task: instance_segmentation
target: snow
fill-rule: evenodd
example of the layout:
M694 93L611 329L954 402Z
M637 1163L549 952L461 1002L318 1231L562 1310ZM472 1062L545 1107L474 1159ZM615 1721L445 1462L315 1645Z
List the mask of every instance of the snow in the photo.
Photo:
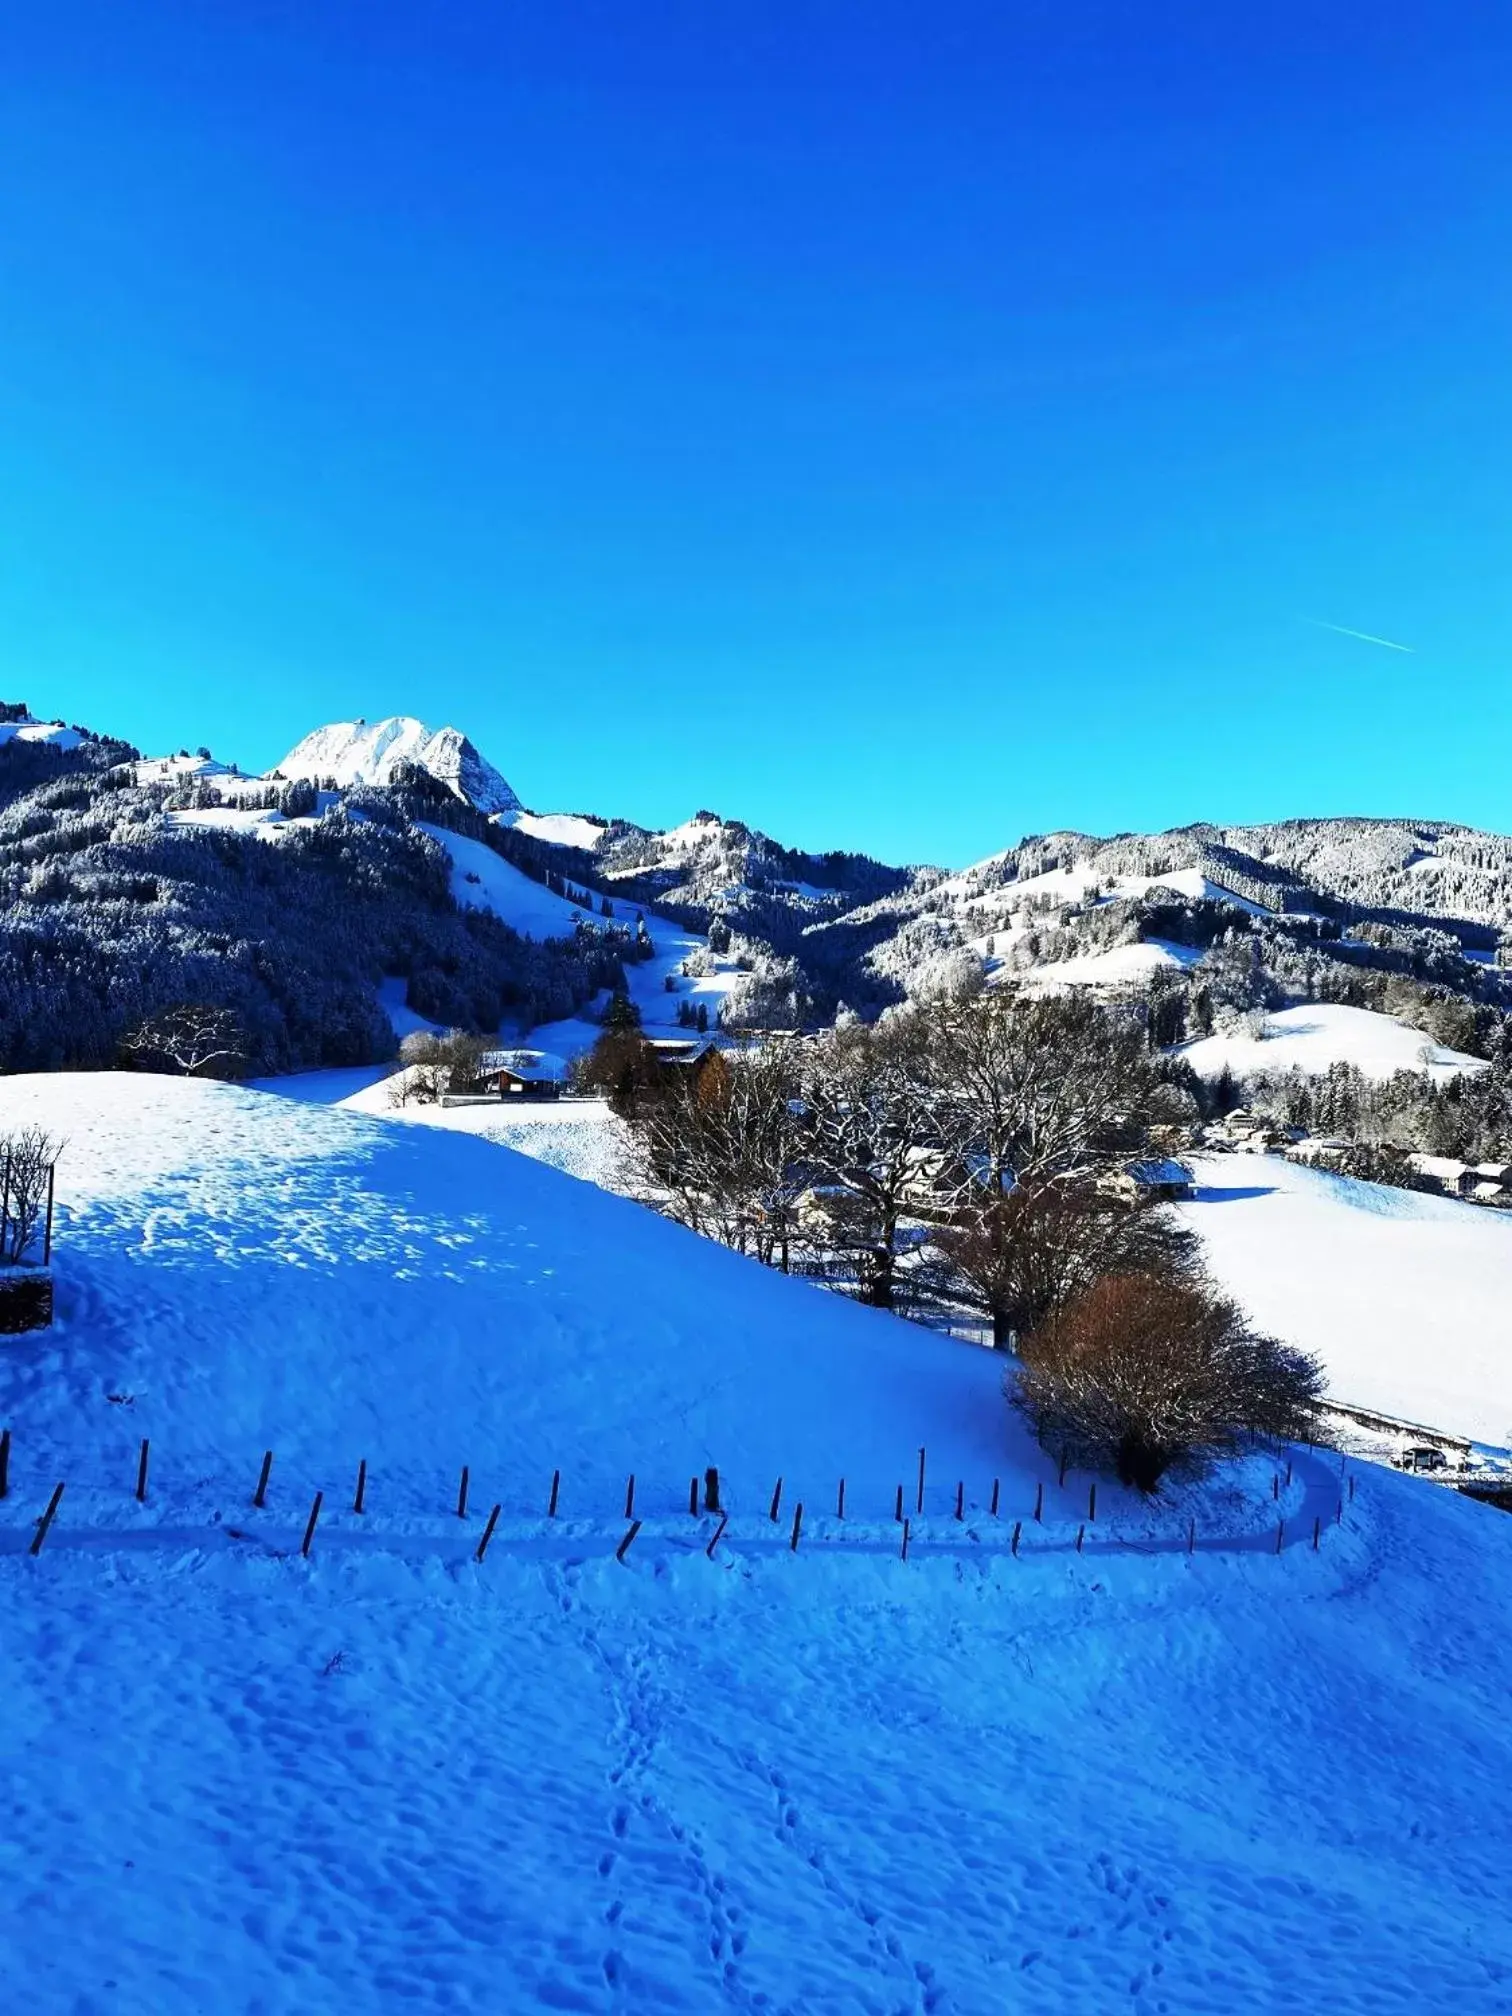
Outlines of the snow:
M1424 1034L1378 1012L1339 1004L1313 1003L1290 1008L1265 1016L1265 1037L1256 1039L1241 1028L1184 1044L1177 1050L1201 1077L1217 1077L1226 1065L1237 1080L1262 1071L1277 1073L1298 1069L1310 1075L1323 1075L1336 1063L1351 1063L1370 1079L1383 1080L1403 1070L1424 1072L1439 1083L1468 1071L1484 1070L1483 1062L1432 1041Z
M451 893L459 905L492 911L517 931L538 940L572 937L579 920L599 921L594 908L572 903L522 872L483 843L423 821L416 825L445 849L452 861Z
M517 829L542 841L593 852L607 829L607 823L583 815L561 814L539 814L522 811L507 820Z
M1044 964L1017 973L1005 967L1000 976L1006 980L1017 980L1032 991L1054 991L1076 986L1104 988L1146 985L1156 971L1173 971L1195 964L1202 955L1197 949L1163 941L1150 940Z
M0 723L0 746L11 741L49 744L64 752L79 748L82 738L77 731L61 722L45 723L28 720Z
M1128 901L1165 889L1192 901L1208 900L1225 903L1253 915L1267 915L1263 907L1212 881L1195 868L1175 869L1156 876L1114 875L1088 861L1022 878L979 891L974 878L993 867L1004 857L999 854L947 880L941 887L946 893L1018 908L1033 899L1047 899L1053 904L1080 904L1096 890L1099 902Z
M373 722L359 720L329 724L308 734L275 767L276 773L290 779L334 777L339 785L390 783L400 766L414 765L427 771L463 799L487 814L508 814L519 810L519 801L509 784L462 733L451 726L434 729L412 717L396 716Z
M1512 1306L1512 1217L1461 1201L1355 1181L1292 1163L1278 1156L1194 1157L1198 1199L1176 1207L1201 1234L1214 1270L1262 1327L1319 1355L1335 1398L1502 1446L1512 1446L1512 1358L1505 1312Z
M1302 1451L1283 1505L1297 1542L1273 1554L1269 1463L1260 1457L1150 1517L1109 1491L1078 1557L1086 1479L1056 1471L1005 1413L996 1359L783 1279L526 1160L443 1132L211 1085L103 1074L4 1081L5 1120L41 1119L69 1136L59 1214L57 1329L0 1353L12 1494L0 1504L10 1972L30 2008L174 2015L359 2009L932 2011L969 2016L1327 2009L1333 2016L1512 2006L1503 1661L1512 1619L1512 1532L1501 1514L1375 1471L1315 1555L1306 1538L1340 1488L1329 1462ZM889 1514L925 1444L930 1505L905 1566ZM713 1520L688 1518L687 1478L718 1461L734 1516L712 1561ZM981 1504L993 1475L1026 1539L1020 1560ZM613 1559L630 1469L645 1526L623 1566ZM23 1551L56 1479L68 1492L41 1557ZM263 1448L276 1451L267 1509L248 1503ZM147 1505L130 1497L141 1435L154 1464ZM327 1492L309 1560L298 1545L314 1488ZM473 1561L485 1507L504 1506L487 1562ZM368 1459L367 1512L348 1509L357 1459ZM788 1551L786 1511L804 1498L803 1547ZM453 1512L460 1462L473 1477L468 1517ZM552 1469L562 1471L561 1517L542 1517ZM1187 1516L1212 1545L1183 1551ZM781 1472L783 1525L764 1516ZM1177 1531L1165 1552L1127 1542ZM850 1516L832 1517L842 1470Z

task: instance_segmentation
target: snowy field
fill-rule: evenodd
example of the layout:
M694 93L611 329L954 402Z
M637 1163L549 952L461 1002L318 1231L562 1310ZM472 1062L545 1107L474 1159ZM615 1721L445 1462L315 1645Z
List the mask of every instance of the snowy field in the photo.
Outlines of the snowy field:
M1484 1062L1436 1043L1425 1034L1381 1013L1340 1004L1313 1003L1288 1008L1266 1016L1263 1036L1257 1038L1241 1031L1215 1035L1185 1044L1177 1050L1203 1078L1217 1078L1226 1065L1237 1081L1263 1071L1277 1073L1298 1069L1310 1075L1323 1075L1336 1063L1351 1063L1369 1078L1383 1080L1402 1070L1423 1072L1440 1083L1463 1072L1485 1070Z
M1078 1557L1087 1480L1056 1472L1003 1409L997 1360L765 1272L623 1202L459 1135L210 1084L106 1074L3 1080L0 1117L63 1131L57 1328L0 1349L0 1407L16 1438L0 1526L8 1902L0 1942L16 2007L42 2012L609 2011L1136 2012L1512 2010L1512 1934L1504 1908L1511 1756L1501 1666L1512 1623L1512 1521L1430 1487L1374 1471L1315 1555L1309 1517L1339 1491L1332 1461L1297 1452L1286 1552L1272 1552L1270 1466L1259 1458L1151 1516L1109 1491ZM687 1478L718 1462L734 1516L712 1561L713 1520L687 1516ZM890 1512L928 1447L928 1510L904 1565ZM623 1566L613 1559L630 1469L645 1526ZM42 1556L23 1549L58 1477L68 1491ZM148 1504L129 1495L141 1435L154 1450ZM249 1506L260 1450L277 1451L267 1509ZM328 1494L309 1560L298 1543L315 1488ZM505 1508L486 1562L471 1558L492 1501ZM358 1458L369 1461L367 1511L349 1510ZM469 1516L453 1512L459 1463L472 1465ZM785 1520L796 1497L807 1515L796 1557ZM541 1516L558 1466L562 1516ZM780 1473L783 1524L765 1518ZM983 1509L998 1476L1005 1519Z
M1512 1440L1512 1216L1460 1201L1364 1183L1295 1165L1277 1156L1212 1155L1192 1158L1200 1190L1194 1203L1178 1207L1202 1236L1214 1271L1265 1328L1316 1353L1324 1361L1334 1397L1507 1448Z

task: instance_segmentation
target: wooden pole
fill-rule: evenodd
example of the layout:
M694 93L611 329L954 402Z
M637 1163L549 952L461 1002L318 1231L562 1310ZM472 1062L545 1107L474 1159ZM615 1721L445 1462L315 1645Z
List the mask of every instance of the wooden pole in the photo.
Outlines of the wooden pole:
M699 1481L696 1475L690 1479L689 1506L690 1516L697 1517L699 1512Z
M9 1494L8 1476L11 1440L11 1432L8 1427L0 1435L0 1500Z
M1000 1490L1000 1479L995 1477L993 1481L990 1506L990 1516L995 1517L999 1516Z
M360 1460L353 1505L353 1511L359 1515L364 1511L366 1482L367 1478L367 1463L365 1458Z
M1089 1499L1088 1522L1095 1524L1097 1492L1097 1486L1094 1480L1090 1486Z
M301 1549L302 1556L308 1558L323 1499L323 1491L316 1490L303 1538Z
M1355 1494L1355 1478L1354 1473L1350 1473L1348 1481L1348 1501L1352 1504Z
M908 1555L911 1522L906 1516L903 1522L903 1527L901 1549L901 1559L906 1562Z
M482 1562L500 1516L501 1506L496 1503L491 1510L475 1554L475 1559L478 1563Z
M1344 1500L1340 1498L1337 1505L1335 1519L1335 1524L1341 1524L1344 1505Z
M779 1476L775 1485L770 1504L770 1519L774 1524L779 1516L780 1503L783 1479Z
M465 1519L467 1515L467 1505L469 1485L469 1466L463 1465L461 1471L456 1509L456 1517Z
M720 1513L719 1523L705 1550L708 1558L712 1559L716 1548L725 1531L729 1518L729 1514L726 1510Z
M720 1495L720 1481L717 1467L711 1465L706 1468L704 1476L704 1511L717 1514L722 1510Z
M1065 1479L1068 1457L1068 1451L1063 1447L1060 1458L1058 1480L1058 1486L1063 1487Z
M266 1493L273 1460L273 1452L269 1450L264 1453L258 1484L254 1495L253 1504L260 1509L265 1505Z
M1279 1474L1273 1472L1273 1500L1279 1500Z
M1278 1526L1275 1551L1278 1556L1282 1552L1284 1532L1284 1519L1278 1522Z
M901 1483L897 1486L895 1506L895 1519L898 1523L904 1520L903 1502L903 1486Z
M561 1479L561 1472L558 1468L554 1470L549 1496L548 1517L555 1518L557 1513Z
M1085 1530L1085 1524L1079 1525L1076 1543L1076 1550L1079 1555L1082 1553Z
M1034 1512L1033 1516L1036 1522L1042 1522L1043 1480L1037 1484L1037 1492Z
M40 1553L64 1491L64 1483L60 1481L55 1487L47 1507L37 1526L37 1531L29 1549L31 1555L36 1556Z
M1190 1520L1189 1527L1188 1546L1187 1551L1189 1555L1193 1554L1195 1549L1195 1516Z
M919 1453L916 1512L921 1516L924 1508L925 1473L926 1467L926 1449L921 1445Z
M1292 1481L1292 1461L1289 1456L1287 1463L1285 1477L1285 1486L1289 1488Z
M44 1265L50 1265L54 1205L55 1163L49 1166L44 1249Z
M1313 1551L1319 1551L1321 1530L1321 1517L1315 1515L1313 1541Z
M149 1455L149 1441L145 1438L141 1441L140 1448L136 1492L137 1502L145 1502L147 1494Z
M845 1516L845 1479L842 1475L839 1481L837 1499L837 1519L843 1521Z
M964 1481L959 1481L958 1485L955 1512L955 1519L959 1522L963 1521L964 1511Z
M797 1553L799 1544L803 1512L803 1506L800 1500L795 1508L790 1546L792 1552Z
M1016 1521L1014 1527L1011 1546L1011 1553L1015 1559L1018 1555L1020 1542L1022 1522Z
M642 1522L637 1519L633 1522L616 1550L616 1559L623 1564L628 1551L640 1529Z
M630 1520L634 1515L635 1476L632 1472L628 1478L627 1485L625 1507L625 1517Z

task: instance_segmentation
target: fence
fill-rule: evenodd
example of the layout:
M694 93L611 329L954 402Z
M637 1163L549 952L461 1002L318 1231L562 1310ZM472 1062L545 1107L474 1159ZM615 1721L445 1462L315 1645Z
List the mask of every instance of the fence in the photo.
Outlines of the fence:
M1064 1458L1045 1477L994 1477L984 1495L968 1497L967 1479L930 1484L927 1448L920 1448L911 1475L892 1489L885 1505L859 1508L843 1474L820 1500L794 1498L780 1475L735 1525L720 1471L712 1466L690 1476L678 1509L649 1510L633 1471L611 1502L579 1509L561 1467L543 1473L531 1510L511 1509L507 1525L502 1498L489 1504L474 1547L471 1536L487 1499L474 1496L471 1465L461 1464L444 1496L419 1505L409 1496L397 1509L402 1518L442 1521L440 1533L387 1527L381 1509L383 1481L363 1458L339 1491L323 1484L307 1499L281 1489L274 1449L247 1465L243 1504L256 1518L233 1524L217 1514L184 1525L120 1524L113 1515L71 1530L66 1544L97 1549L244 1544L281 1554L313 1555L318 1543L486 1560L491 1547L522 1554L609 1555L626 1565L641 1533L650 1527L657 1545L707 1556L774 1552L914 1556L940 1553L1017 1560L1039 1553L1181 1554L1246 1552L1279 1555L1290 1545L1320 1549L1327 1528L1342 1524L1355 1493L1355 1475L1314 1451L1289 1453L1270 1473L1270 1489L1252 1506L1253 1524L1238 1531L1203 1530L1192 1512L1173 1513L1160 1529L1129 1533L1108 1522L1108 1485L1103 1481L1103 1521L1099 1524L1099 1480L1068 1476ZM144 1437L119 1479L119 1503L146 1507L155 1500L151 1441ZM64 1502L68 1479L58 1478L34 1524L28 1554L41 1554ZM12 1498L12 1430L0 1432L0 1502ZM25 1528L0 1523L0 1552L19 1552ZM115 1486L90 1481L91 1509L115 1503ZM1300 1504L1290 1504L1295 1464L1305 1466ZM379 1487L378 1517L369 1498Z

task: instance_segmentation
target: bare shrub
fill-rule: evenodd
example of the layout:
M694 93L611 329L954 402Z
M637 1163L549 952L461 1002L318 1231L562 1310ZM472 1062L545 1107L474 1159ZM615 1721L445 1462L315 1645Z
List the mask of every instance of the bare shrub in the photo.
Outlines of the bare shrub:
M144 1018L121 1042L122 1055L139 1069L189 1076L228 1079L240 1076L247 1066L247 1043L241 1022L233 1010L211 1004L181 1003Z
M37 1238L45 1212L50 1173L61 1152L62 1142L35 1125L0 1135L0 1265L24 1265Z
M1172 1467L1191 1471L1235 1450L1248 1432L1289 1440L1314 1435L1323 1382L1321 1369L1311 1357L1255 1331L1239 1306L1204 1281L1141 1273L1105 1277L1054 1313L1023 1343L1023 1364L1011 1396L1040 1432L1088 1467L1114 1470L1122 1481L1150 1493Z
M934 1233L934 1242L967 1292L991 1317L994 1347L1011 1348L1013 1337L1037 1330L1052 1313L1110 1274L1161 1273L1175 1277L1194 1274L1198 1266L1195 1236L1173 1215L1158 1206L1131 1206L1100 1193L1092 1183L1020 1188L960 1214L955 1223Z

